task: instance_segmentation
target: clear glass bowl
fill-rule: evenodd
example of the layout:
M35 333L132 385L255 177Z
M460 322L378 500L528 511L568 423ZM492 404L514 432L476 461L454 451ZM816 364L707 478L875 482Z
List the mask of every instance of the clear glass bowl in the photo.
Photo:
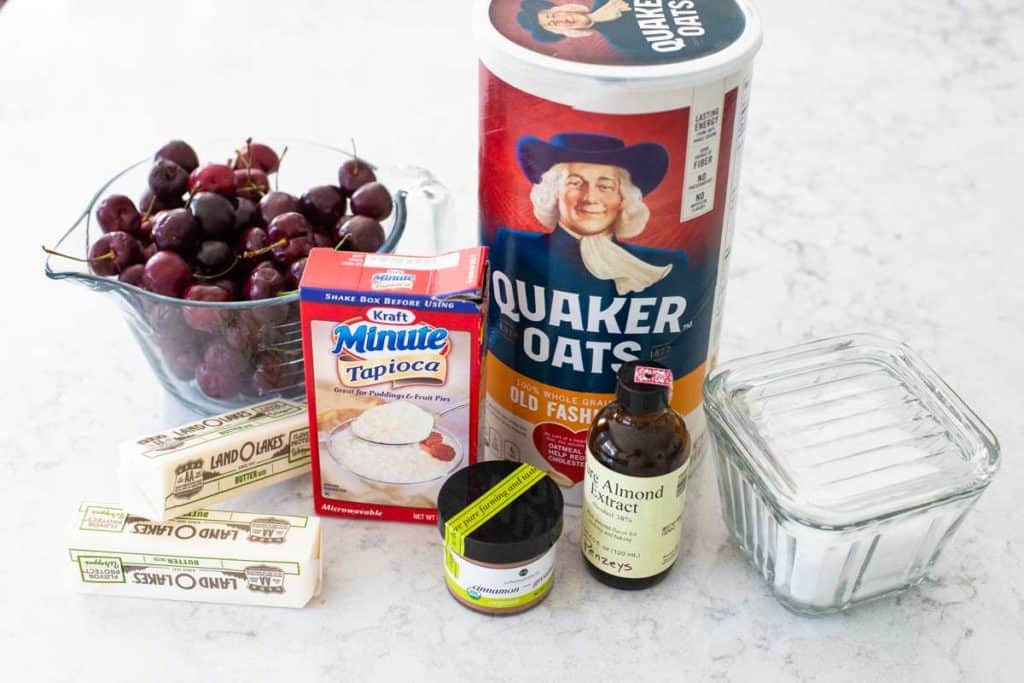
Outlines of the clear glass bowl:
M825 614L905 589L921 581L999 467L1000 451L994 435L933 370L905 345L866 334L823 340L725 363L710 376L705 386L705 406L717 454L715 459L723 518L735 541L761 572L783 606L802 614Z
M170 393L188 407L205 414L214 414L270 398L305 399L298 292L267 300L226 302L191 302L155 294L117 280L93 274L85 264L50 255L45 262L45 273L53 279L79 283L97 292L111 295L119 304L128 325L157 378ZM434 253L439 231L451 227L451 202L447 190L427 170L416 167L373 166L377 178L394 194L395 212L383 223L388 236L380 251L393 252L401 241L403 253ZM205 347L217 336L245 355L253 369L259 367L275 388L261 391L248 382L239 394L228 398L212 398L201 391L194 378L194 368ZM280 189L298 194L312 186L336 182L337 168L352 155L341 149L311 142L268 140L276 150L288 148L276 180ZM74 256L85 257L92 242L103 233L94 219L94 207L105 195L120 193L136 199L146 187L151 159L147 158L118 173L98 190L74 224L60 238L53 249ZM222 322L216 334L197 332L184 323L185 309L217 309ZM195 146L201 159L228 158L238 142L216 141Z

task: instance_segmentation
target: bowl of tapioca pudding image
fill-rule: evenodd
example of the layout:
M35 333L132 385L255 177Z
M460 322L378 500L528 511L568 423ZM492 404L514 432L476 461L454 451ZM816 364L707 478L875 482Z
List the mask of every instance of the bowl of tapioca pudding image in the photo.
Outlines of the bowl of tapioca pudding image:
M359 493L360 501L390 505L421 505L434 506L440 487L449 474L464 465L465 449L462 443L450 429L438 424L433 414L413 403L405 401L396 401L372 407L334 427L327 436L325 445L330 458L321 459L324 496Z

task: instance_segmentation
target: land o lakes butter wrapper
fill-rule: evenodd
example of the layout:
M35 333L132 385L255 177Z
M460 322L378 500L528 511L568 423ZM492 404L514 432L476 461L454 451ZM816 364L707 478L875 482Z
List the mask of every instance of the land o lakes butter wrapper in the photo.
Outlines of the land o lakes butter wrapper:
M166 522L154 522L132 514L119 506L84 502L76 511L69 549L69 568L78 592L119 596L300 608L319 592L321 580L321 535L320 518L217 510L199 510Z
M177 517L226 499L301 475L310 470L308 417L305 403L276 399L213 416L120 445L121 503L127 511L151 520L161 521Z

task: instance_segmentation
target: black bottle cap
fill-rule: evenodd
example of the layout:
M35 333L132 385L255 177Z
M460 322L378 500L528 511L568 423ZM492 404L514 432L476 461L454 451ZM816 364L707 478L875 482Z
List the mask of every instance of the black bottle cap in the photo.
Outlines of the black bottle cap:
M562 532L563 497L559 488L548 476L544 476L489 520L465 536L464 556L472 560L495 564L521 563L541 555L552 547ZM446 523L519 468L521 463L509 461L487 461L470 465L452 474L442 486L438 500L438 524L441 536L445 537Z
M673 379L672 372L666 366L654 361L630 361L620 366L616 390L616 396L619 403L628 411L635 414L649 414L662 412L668 408Z

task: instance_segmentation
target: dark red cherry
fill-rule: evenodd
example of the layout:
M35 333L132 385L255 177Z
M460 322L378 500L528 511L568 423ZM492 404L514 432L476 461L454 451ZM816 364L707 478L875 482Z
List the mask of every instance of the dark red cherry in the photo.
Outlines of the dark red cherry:
M103 232L110 232L119 231L134 235L138 233L141 221L139 211L128 196L114 194L104 197L97 206L95 216Z
M303 374L301 358L291 357L283 353L275 351L262 351L254 357L255 369L253 373L252 381L258 395L276 392L295 385L301 382Z
M172 251L161 250L148 259L145 264L142 280L142 287L150 291L167 296L180 298L192 276L191 270L183 258L178 254Z
M141 263L142 259L142 250L138 241L133 236L121 231L115 231L100 236L91 246L89 252L89 264L94 273L103 276L117 275L130 266Z
M197 385L208 396L219 399L227 399L236 396L241 390L250 371L250 366L246 357L226 344L222 339L213 338L204 349L202 360L196 368L195 375Z
M171 209L183 207L185 202L181 196L167 197L161 197L156 195L151 189L147 187L140 197L138 206L143 216L147 216L151 217L160 212Z
M206 276L225 274L236 261L236 253L226 242L215 240L207 240L200 244L195 256L195 261L201 273Z
M268 226L267 233L272 249L273 258L278 263L284 266L289 266L299 259L307 256L312 246L312 227L302 214L295 212L289 212L275 217Z
M292 263L289 269L289 285L291 289L297 289L301 280L307 262L307 258L303 257Z
M345 219L338 225L334 235L337 239L338 249L347 251L376 252L384 243L386 236L383 228L379 222L366 216L355 216Z
M243 293L248 300L260 300L275 297L287 288L288 281L284 275L269 263L261 263L250 273L243 287Z
M202 332L215 332L223 328L230 315L229 311L222 308L210 307L184 306L183 311L184 318L189 327ZM212 284L192 284L184 291L184 299L192 301L217 302L231 301L232 297L227 290Z
M336 243L329 232L321 230L314 230L312 237L313 247L326 247L333 248Z
M222 239L232 234L235 228L235 208L230 200L220 194L212 192L198 192L192 198L190 209L204 237L208 239Z
M371 182L360 187L351 197L352 213L380 220L387 218L393 210L393 199L385 186L376 182Z
M137 286L141 286L142 278L144 270L144 266L141 262L131 265L121 271L118 276L118 280L126 284Z
M221 278L216 280L208 281L208 283L223 289L231 296L230 300L235 300L237 297L237 293L238 289L235 281L229 278Z
M260 227L265 225L257 201L238 196L235 211L235 230L240 231L250 227Z
M275 173L279 169L280 159L277 153L270 147L263 143L247 141L238 154L235 163L235 169L251 168L257 169L267 174Z
M180 198L188 187L189 174L180 165L165 159L157 159L151 168L148 178L148 186L158 197L166 197L173 201L175 197Z
M270 243L266 230L260 227L253 227L244 231L239 242L238 248L242 253L243 258L252 261L269 261L272 257L269 250L264 251Z
M347 161L342 164L339 169L338 178L340 187L349 197L353 194L361 187L366 184L376 181L376 177L373 171L367 163L360 159L357 158Z
M199 164L198 156L192 147L182 140L172 140L159 149L154 156L154 160L166 159L172 162L184 169L187 173L191 173Z
M188 190L193 193L206 191L213 192L230 197L234 196L236 187L234 174L231 168L223 164L208 163L193 170L189 176L188 185Z
M300 204L298 199L287 193L278 191L274 191L264 195L260 201L260 209L262 217L265 223L268 224L279 215L290 212L296 212L300 211Z
M162 354L168 370L177 378L184 381L190 381L195 375L196 369L201 359L200 353L193 340L186 344L173 344L161 345Z
M232 318L227 327L220 333L227 344L245 355L250 356L259 350L281 342L281 332L276 324L267 324L260 320L262 316L254 315L254 311L269 309L287 308L287 306L270 304L247 310L240 311L238 315Z
M169 250L185 254L191 253L197 244L200 233L199 228L195 219L189 210L183 208L162 212L153 229L152 236L154 242L160 250Z
M266 194L270 192L270 183L265 172L257 168L236 168L234 172L237 196L257 201Z
M334 226L345 212L346 206L346 197L339 188L331 185L323 185L314 187L306 191L300 198L301 211L314 226L325 229L329 229Z

